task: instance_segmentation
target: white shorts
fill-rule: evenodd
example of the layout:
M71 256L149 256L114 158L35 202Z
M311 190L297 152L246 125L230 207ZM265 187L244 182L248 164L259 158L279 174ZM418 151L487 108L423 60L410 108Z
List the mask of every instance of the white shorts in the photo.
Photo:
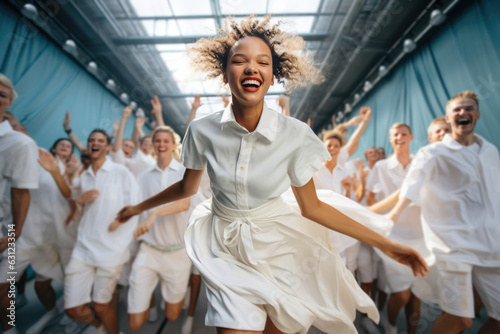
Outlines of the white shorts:
M65 309L71 308L93 302L102 304L106 304L110 302L123 266L123 264L110 267L98 267L91 265L72 257L65 271L64 294L64 303Z
M377 263L379 259L376 255L372 247L365 243L361 243L360 248L358 254L357 262L358 278L361 283L370 283L374 281L377 277Z
M121 286L129 286L129 281L133 262L138 253L140 244L138 241L134 240L129 244L129 247L130 257L128 261L124 263L120 277L117 283Z
M418 277L416 286L414 292L419 298L438 304L444 312L460 317L475 318L474 309L473 285L475 287L484 304L489 316L490 317L500 321L500 267L482 267L469 264L451 262L437 261L430 269L429 273L424 277Z
M173 251L161 251L142 243L138 253L133 264L129 282L128 303L128 313L141 313L147 310L149 307L151 296L161 277L161 290L163 299L168 303L174 304L182 301L187 292L191 269L191 262L186 253L184 248Z
M11 276L16 276L16 283L28 266L31 265L36 274L36 281L45 281L51 279L62 282L63 278L63 273L57 247L52 244L47 244L41 247L25 249L23 248L16 247L15 262L12 262L8 257L7 251L4 251L2 255L2 260L0 263L0 283L6 283ZM15 272L18 274L9 275L8 272Z
M400 263L388 257L385 254L381 257L390 294L391 293L395 293L405 291L412 288L415 278L412 269L408 266Z
M352 246L344 250L344 255L343 259L346 266L349 271L354 275L357 268L357 260L360 246L360 242L357 242Z

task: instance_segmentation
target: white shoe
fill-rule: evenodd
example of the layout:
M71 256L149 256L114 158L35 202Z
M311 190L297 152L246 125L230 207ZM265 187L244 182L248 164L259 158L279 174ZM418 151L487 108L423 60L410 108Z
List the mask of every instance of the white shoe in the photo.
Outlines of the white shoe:
M165 311L165 302L163 298L161 298L161 300L160 307L162 311Z
M181 334L191 334L192 332L192 330L194 318L193 316L187 316L182 326L181 330Z
M380 334L380 332L378 328L374 322L369 318L365 316L363 316L361 320L361 325L365 330L368 334Z
M28 304L28 301L25 295L26 294L18 294L15 299L16 304L16 309L18 309L18 310L24 306Z
M60 314L57 312L57 308L53 308L53 309L44 314L42 317L29 328L27 329L26 334L36 334L41 333L45 326Z
M157 309L156 307L152 307L149 311L149 315L148 322L156 322L158 318L158 314Z
M395 326L391 325L388 321L384 323L384 327L385 331L386 334L398 334L397 326Z

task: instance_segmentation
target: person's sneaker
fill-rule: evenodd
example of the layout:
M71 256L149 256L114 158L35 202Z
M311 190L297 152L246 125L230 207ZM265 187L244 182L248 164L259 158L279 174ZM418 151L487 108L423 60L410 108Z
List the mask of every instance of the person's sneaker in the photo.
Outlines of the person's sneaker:
M157 309L156 307L152 307L149 311L149 315L148 322L156 322L158 318L158 314Z
M385 331L386 334L398 334L397 326L395 325L391 325L388 321L384 323L384 327Z
M18 294L15 299L16 303L16 309L19 309L28 304L28 301L25 295L26 294Z
M36 334L41 333L45 326L51 321L56 318L59 314L57 310L57 308L53 308L53 309L44 314L41 318L40 318L31 326L27 329L26 334Z
M187 316L182 326L181 330L181 334L191 334L194 320L194 317L192 316Z
M365 316L363 316L361 320L361 324L364 330L369 334L380 334L380 332L378 328L374 322L369 318Z

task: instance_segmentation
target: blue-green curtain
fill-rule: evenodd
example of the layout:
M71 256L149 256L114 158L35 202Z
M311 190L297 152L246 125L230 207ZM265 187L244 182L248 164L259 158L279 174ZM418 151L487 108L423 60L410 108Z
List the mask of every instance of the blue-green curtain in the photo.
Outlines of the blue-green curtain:
M359 113L359 108L364 105L370 106L373 110L372 118L362 139L356 156L361 157L362 153L370 146L384 147L389 155L393 151L388 139L388 132L391 125L396 122L404 122L411 126L414 136L411 146L412 152L416 152L420 147L427 144L427 127L434 118L444 116L446 103L449 98L462 91L472 90L479 94L481 117L476 126L476 132L500 148L500 137L497 132L500 127L500 114L498 110L500 106L500 0L484 0L482 1L470 1L468 5L435 29L440 29L429 41L422 45L406 60L390 73L370 91L349 115L351 117Z
M49 148L57 138L66 137L62 124L67 109L71 112L71 128L84 144L90 131L95 128L103 128L111 134L114 120L120 119L124 106L119 100L73 60L58 46L49 39L34 25L27 21L18 13L4 4L0 4L0 72L6 75L13 83L19 97L12 105L10 109L27 129L30 135L40 147ZM129 138L132 134L134 118L130 117L124 135Z

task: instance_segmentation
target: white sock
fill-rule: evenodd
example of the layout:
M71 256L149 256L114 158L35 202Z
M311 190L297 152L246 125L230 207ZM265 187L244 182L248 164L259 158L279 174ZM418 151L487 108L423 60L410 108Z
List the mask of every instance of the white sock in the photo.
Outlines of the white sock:
M182 326L181 333L182 334L191 334L194 320L194 317L192 316L187 316L185 321Z
M158 318L158 314L157 309L156 307L152 307L149 311L149 316L148 321L151 322L156 322Z

